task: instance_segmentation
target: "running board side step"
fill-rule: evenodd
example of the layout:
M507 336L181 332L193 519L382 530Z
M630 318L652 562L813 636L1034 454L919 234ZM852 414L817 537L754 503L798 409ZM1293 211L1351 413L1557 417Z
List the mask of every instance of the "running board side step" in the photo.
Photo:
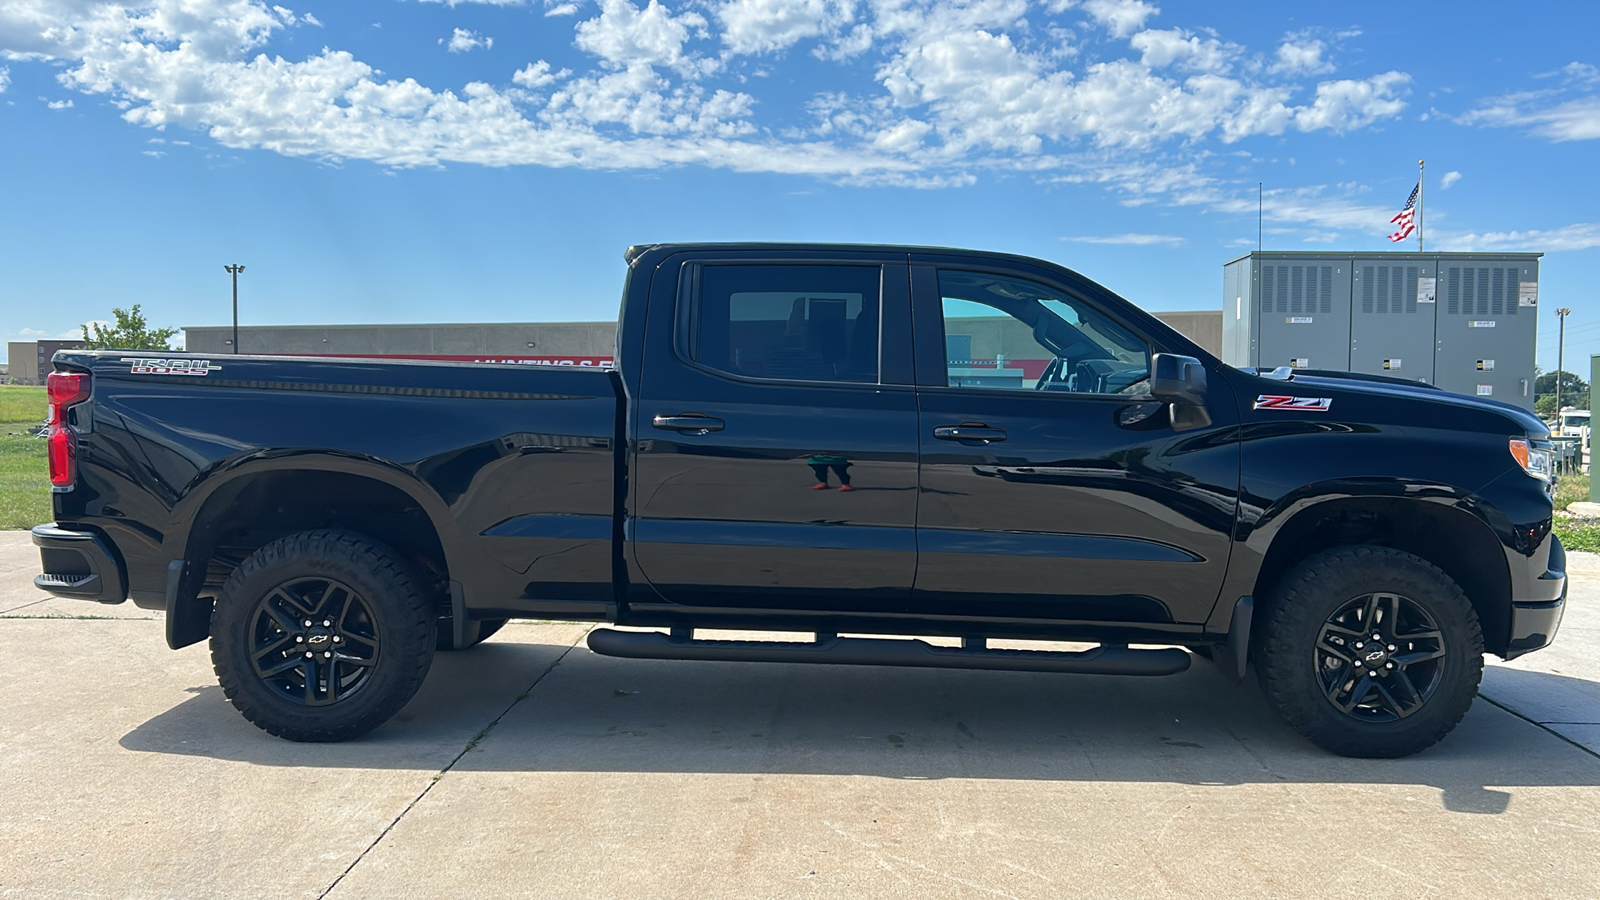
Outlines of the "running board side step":
M601 628L589 632L588 648L598 654L623 658L839 664L1150 676L1174 674L1189 669L1191 654L1180 648L1140 649L1111 645L1080 651L1049 651L989 649L983 639L964 639L961 648L937 646L918 639L841 638L836 635L819 633L813 642L694 640L690 629L678 628L671 634L656 632L626 632Z

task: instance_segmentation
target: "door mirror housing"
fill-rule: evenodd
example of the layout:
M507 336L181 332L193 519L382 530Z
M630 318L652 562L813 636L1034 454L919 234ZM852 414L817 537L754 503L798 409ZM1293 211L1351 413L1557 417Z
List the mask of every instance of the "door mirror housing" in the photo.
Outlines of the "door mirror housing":
M1209 425L1211 421L1206 405L1207 375L1202 363L1196 358L1176 354L1158 353L1153 355L1151 362L1150 391L1152 396L1168 402L1174 430L1181 431Z

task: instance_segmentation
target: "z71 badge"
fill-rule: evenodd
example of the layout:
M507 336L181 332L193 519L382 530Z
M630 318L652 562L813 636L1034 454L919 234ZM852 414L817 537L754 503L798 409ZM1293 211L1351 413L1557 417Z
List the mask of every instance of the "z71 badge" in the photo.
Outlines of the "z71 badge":
M120 362L131 364L130 374L172 375L183 376L205 376L211 371L218 371L223 367L211 365L209 360L124 358Z
M1269 395L1259 395L1252 409L1270 409L1321 412L1327 412L1331 406L1332 398L1320 397L1304 397Z

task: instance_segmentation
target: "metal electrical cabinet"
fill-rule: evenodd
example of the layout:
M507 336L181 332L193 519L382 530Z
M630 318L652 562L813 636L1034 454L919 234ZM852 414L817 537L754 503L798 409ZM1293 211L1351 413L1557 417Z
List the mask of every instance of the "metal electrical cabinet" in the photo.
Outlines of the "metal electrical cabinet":
M1348 260L1295 259L1291 260L1265 260L1259 267L1255 290L1257 298L1256 343L1261 352L1262 366L1275 367L1346 369L1350 361L1350 269Z
M1436 382L1434 361L1436 265L1432 260L1390 260L1379 257L1361 257L1352 261L1353 279L1351 371L1367 374L1387 375L1432 383Z
M1433 382L1448 390L1508 401L1532 410L1538 290L1538 253L1476 254L1450 253L1316 253L1257 251L1227 262L1224 267L1223 334L1224 361L1237 366L1331 369Z
M1457 258L1442 258L1437 322L1436 383L1447 390L1490 397L1532 408L1538 295L1538 258L1462 255Z

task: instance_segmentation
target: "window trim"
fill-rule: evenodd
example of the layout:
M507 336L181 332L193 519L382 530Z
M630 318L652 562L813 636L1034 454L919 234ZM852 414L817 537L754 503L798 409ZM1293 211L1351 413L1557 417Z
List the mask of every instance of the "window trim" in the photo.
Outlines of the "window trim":
M1021 390L1005 388L954 386L948 384L948 361L944 359L946 332L942 305L943 297L938 285L938 272L946 270L993 275L1038 283L1085 305L1119 325L1144 343L1150 356L1166 351L1143 329L1088 297L1085 292L1073 289L1054 278L1028 269L987 264L981 262L913 260L911 264L913 289L913 316L931 314L936 323L938 342L928 355L919 354L919 361L925 357L929 362L935 352L941 360L936 372L924 373L919 366L916 377L918 390L953 391L965 395L982 394L1000 396L1034 396L1064 399L1102 399L1124 402L1148 402L1156 399L1150 394L1108 394L1093 392ZM930 338L934 327L924 326Z
M884 382L884 345L887 284L890 268L905 263L871 259L853 260L779 257L775 258L723 259L693 259L685 262L680 270L676 294L672 353L680 363L697 371L727 380L746 384L788 386L814 386L876 390L913 390L915 385ZM700 304L701 271L708 266L781 266L877 268L878 345L875 381L870 382L771 378L731 372L702 363L694 357L698 335Z

